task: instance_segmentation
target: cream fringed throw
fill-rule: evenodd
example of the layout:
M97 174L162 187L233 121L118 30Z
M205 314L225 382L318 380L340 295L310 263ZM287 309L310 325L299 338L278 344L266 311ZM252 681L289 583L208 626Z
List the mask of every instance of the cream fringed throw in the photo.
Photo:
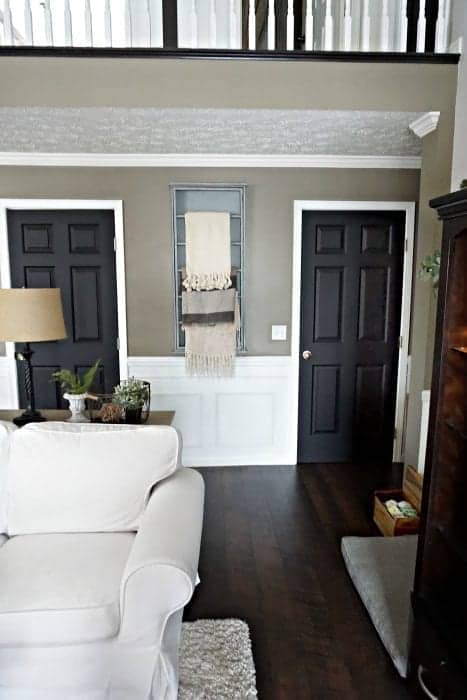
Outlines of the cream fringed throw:
M185 289L196 291L219 289L228 289L231 285L230 224L230 214L226 212L186 212L185 217L186 259L186 277L183 282Z
M235 300L235 323L218 323L210 325L203 325L193 324L185 326L185 346L186 366L188 374L192 376L209 376L228 377L233 375L237 343L237 330L240 324L240 318L238 300Z

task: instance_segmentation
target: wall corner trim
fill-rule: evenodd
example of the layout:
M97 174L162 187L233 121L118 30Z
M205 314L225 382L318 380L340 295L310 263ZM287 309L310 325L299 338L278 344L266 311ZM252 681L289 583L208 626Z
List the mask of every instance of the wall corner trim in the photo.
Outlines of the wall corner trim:
M440 116L440 111L432 111L426 113L419 117L410 124L409 128L417 137L422 138L438 128Z

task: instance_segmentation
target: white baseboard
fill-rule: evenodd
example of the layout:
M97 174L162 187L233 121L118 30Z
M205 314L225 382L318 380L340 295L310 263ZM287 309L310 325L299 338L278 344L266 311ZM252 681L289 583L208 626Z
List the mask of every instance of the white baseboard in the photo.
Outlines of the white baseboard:
M183 357L128 357L128 374L151 382L152 409L175 410L174 424L181 432L184 444L183 461L186 466L267 465L296 465L296 442L294 428L290 423L290 409L292 398L292 361L290 356L268 357L237 357L235 377L226 379L194 378L186 375Z

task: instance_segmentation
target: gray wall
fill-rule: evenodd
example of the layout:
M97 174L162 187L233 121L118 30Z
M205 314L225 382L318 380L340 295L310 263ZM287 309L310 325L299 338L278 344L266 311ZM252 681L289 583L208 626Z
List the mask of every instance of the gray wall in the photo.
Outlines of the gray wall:
M130 355L167 355L174 351L173 278L170 183L183 182L230 182L247 184L246 245L246 339L249 354L287 354L290 350L289 342L271 342L270 337L271 324L288 324L290 333L292 263L293 199L321 199L418 200L419 171L300 169L158 169L0 168L0 197L84 198L105 199L122 199L124 203L129 349Z
M268 108L311 109L368 109L422 111L437 109L452 109L455 97L457 65L429 64L324 62L263 61L147 59L79 59L2 57L0 76L0 106L124 106Z
M424 111L438 110L442 113L438 131L425 138L419 193L417 173L386 171L307 171L221 170L198 171L162 170L82 170L0 169L0 196L112 197L125 199L130 350L132 354L164 354L172 350L172 316L168 183L183 180L230 180L249 184L248 222L248 284L247 339L250 353L287 353L288 345L268 341L269 323L287 323L290 317L290 249L293 198L404 199L419 201L419 231L416 254L416 267L427 252L431 252L441 229L428 205L429 198L449 191L451 180L452 142L458 66L437 64L317 62L108 59L1 58L0 106L129 106L324 109L366 109ZM406 460L416 464L420 414L420 391L430 385L433 317L435 308L429 286L415 278L415 302L411 338L412 380L408 405ZM145 303L154 311L149 315Z

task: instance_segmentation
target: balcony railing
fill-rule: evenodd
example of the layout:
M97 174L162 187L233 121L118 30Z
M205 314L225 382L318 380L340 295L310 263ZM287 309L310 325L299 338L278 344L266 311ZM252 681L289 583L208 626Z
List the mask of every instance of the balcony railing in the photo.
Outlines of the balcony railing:
M448 32L451 0L177 0L65 0L0 0L0 45L24 47L96 47L187 49L220 49L260 51L353 52L424 52L446 53L449 47Z

